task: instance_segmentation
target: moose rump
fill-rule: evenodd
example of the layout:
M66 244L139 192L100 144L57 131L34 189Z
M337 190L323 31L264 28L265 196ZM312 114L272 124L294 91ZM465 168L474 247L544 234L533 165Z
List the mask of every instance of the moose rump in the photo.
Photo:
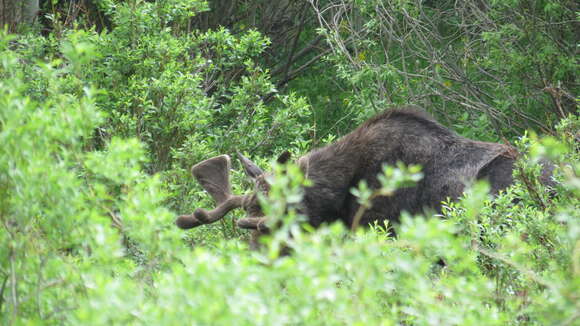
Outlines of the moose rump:
M493 194L511 185L513 165L517 154L513 148L502 144L474 141L460 136L439 124L424 112L413 108L389 110L370 119L353 131L332 144L315 150L299 158L297 163L312 185L304 189L304 195L299 211L308 218L308 222L314 226L339 220L350 226L359 207L357 199L350 193L350 189L357 186L364 179L372 190L381 187L377 175L382 172L382 165L400 163L421 165L425 177L413 187L398 189L393 196L375 198L370 209L366 210L360 223L387 220L397 222L402 211L418 213L427 208L439 210L442 201L448 198L455 199L462 194L466 184L476 179L488 178ZM182 228L189 228L217 221L231 210L240 207L246 210L249 216L237 221L240 227L265 231L267 218L262 216L255 193L241 196L231 195L229 179L230 159L226 154L199 163L192 168L192 174L217 203L217 207L210 211L197 208L193 214L180 216L175 223ZM263 171L247 158L239 155L244 170L255 181L256 191L267 192L269 188ZM278 161L285 162L290 157L284 154Z

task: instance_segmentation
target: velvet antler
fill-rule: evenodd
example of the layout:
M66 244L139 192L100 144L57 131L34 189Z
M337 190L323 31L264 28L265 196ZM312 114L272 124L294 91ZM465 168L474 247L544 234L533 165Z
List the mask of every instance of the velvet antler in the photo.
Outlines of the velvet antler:
M199 208L195 210L193 214L189 215L182 215L177 218L176 225L183 229L187 229L215 222L225 216L229 211L242 206L245 196L236 196L231 194L231 187L229 179L229 172L231 164L229 155L221 155L201 162L192 167L191 172L201 185L212 197L216 201L217 207L209 211Z

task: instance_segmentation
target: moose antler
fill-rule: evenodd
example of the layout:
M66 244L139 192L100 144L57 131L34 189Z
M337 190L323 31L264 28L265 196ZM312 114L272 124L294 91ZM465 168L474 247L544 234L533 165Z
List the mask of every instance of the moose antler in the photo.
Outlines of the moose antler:
M270 231L270 229L266 224L267 222L267 218L263 217L251 217L247 218L243 218L238 220L237 222L237 226L243 229L250 229L265 233Z
M209 211L199 208L195 210L193 214L189 215L182 215L177 218L176 225L183 229L187 229L215 222L225 216L229 211L242 206L245 196L236 196L231 194L231 188L229 178L229 172L231 164L229 155L221 155L201 162L193 166L191 170L192 174L198 181L201 185L212 197L216 201L217 207Z

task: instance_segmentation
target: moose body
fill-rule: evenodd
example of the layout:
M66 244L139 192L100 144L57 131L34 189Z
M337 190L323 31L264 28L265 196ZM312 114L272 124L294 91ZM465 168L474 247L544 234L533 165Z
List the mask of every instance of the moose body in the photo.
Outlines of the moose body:
M466 184L477 179L488 179L494 194L513 183L512 173L517 153L509 145L475 141L460 136L441 125L424 112L410 108L387 111L372 118L347 135L330 145L314 150L298 159L297 163L312 185L305 188L300 212L308 217L308 222L315 227L326 222L343 221L346 225L351 226L359 206L357 199L349 190L358 185L361 180L365 180L371 189L379 189L380 183L377 177L385 164L393 165L399 162L421 165L424 178L414 186L397 190L392 196L375 198L370 209L366 210L360 222L364 224L384 220L397 222L402 211L419 214L425 208L440 210L442 201L448 198L456 199L462 194ZM217 221L234 208L243 207L249 216L237 221L240 227L266 231L265 223L268 217L263 217L255 194L240 196L231 195L228 173L230 167L229 156L223 155L201 162L192 168L192 173L217 202L219 206L210 212L198 208L192 215L181 215L176 222L180 228L189 228ZM240 155L240 159L247 174L255 180L257 191L267 192L268 188L263 171L249 160ZM278 161L286 161L286 156Z

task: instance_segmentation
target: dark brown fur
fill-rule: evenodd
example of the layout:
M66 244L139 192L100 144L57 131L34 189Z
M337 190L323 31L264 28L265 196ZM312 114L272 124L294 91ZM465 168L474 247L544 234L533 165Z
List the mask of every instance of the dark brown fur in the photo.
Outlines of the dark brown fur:
M359 206L355 197L350 193L350 189L357 186L364 179L373 190L381 186L376 176L382 172L383 164L395 165L398 161L408 164L421 164L425 178L415 187L400 189L392 197L382 197L375 199L371 208L365 212L362 223L367 223L377 220L397 221L402 210L416 214L426 207L439 210L441 201L447 198L456 199L463 191L465 184L479 177L489 177L494 193L512 183L511 169L514 159L510 154L510 149L507 145L471 141L462 137L442 126L425 113L414 109L408 108L387 111L370 119L358 128L335 143L312 152L299 159L299 164L306 175L313 182L313 186L306 189L304 199L304 212L309 218L310 223L315 226L325 222L341 220L350 226ZM500 159L508 163L496 166L507 170L487 172L484 176L478 173L496 159Z
M381 187L377 177L385 164L394 165L398 162L421 165L424 177L416 186L397 190L393 196L376 198L371 208L364 213L361 224L384 220L398 222L402 210L412 214L419 213L426 208L440 210L442 200L456 199L462 194L466 184L478 179L488 179L494 194L513 183L512 172L517 153L512 147L502 144L474 141L460 136L439 124L431 117L422 111L410 108L389 110L368 120L352 132L330 145L314 150L296 161L301 169L312 182L312 186L306 188L300 209L313 226L340 220L350 227L359 205L350 190L365 179L371 189ZM256 182L257 189L263 191L267 189L263 172L249 160L240 155L243 167ZM255 195L247 195L242 204L252 221L262 215ZM257 223L250 223L245 218L238 224L248 228L260 228Z

